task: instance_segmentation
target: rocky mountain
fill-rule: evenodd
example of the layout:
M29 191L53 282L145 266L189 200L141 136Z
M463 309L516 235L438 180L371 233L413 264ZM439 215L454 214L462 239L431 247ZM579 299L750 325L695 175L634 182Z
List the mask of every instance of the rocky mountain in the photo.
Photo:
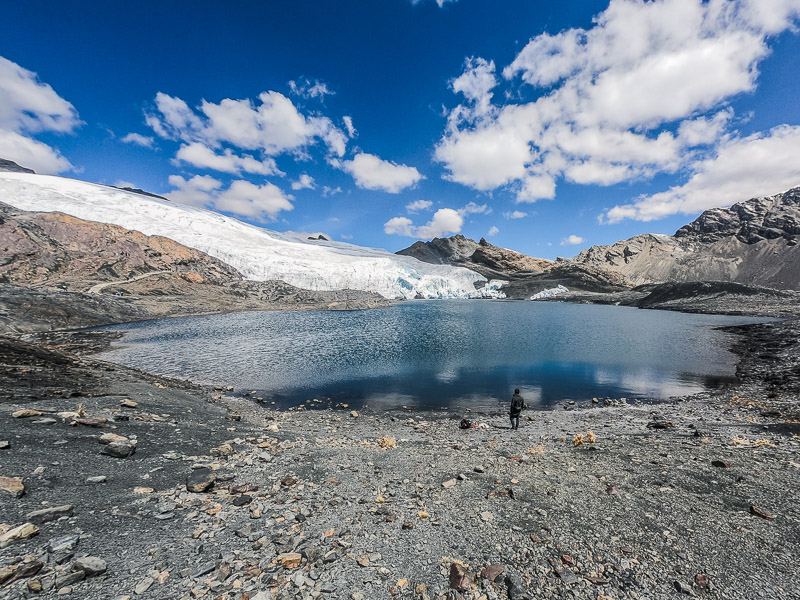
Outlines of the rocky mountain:
M500 289L510 298L527 298L544 290L556 288L560 285L572 289L596 292L613 292L630 286L622 275L589 265L560 264L554 261L531 257L515 251L495 246L482 238L478 243L460 234L448 238L436 238L428 242L419 241L408 248L398 251L401 255L411 256L425 262L456 265L471 269L490 279L499 279L509 282Z
M478 242L459 234L448 238L435 238L429 242L418 241L408 248L398 251L399 255L411 256L425 262L436 264L445 264L463 266L479 273L488 278L513 279L541 273L550 269L556 264L552 261L535 258L510 250L492 245L483 238Z
M735 204L729 208L717 208L706 211L693 222L679 229L673 236L645 234L609 245L591 247L563 263L598 268L621 274L635 284L672 282L709 281L732 282L778 289L800 290L800 191L800 187L770 197L756 198Z
M0 331L26 331L84 327L161 317L245 310L263 310L292 308L351 309L384 306L388 303L378 294L352 290L320 291L303 290L281 281L252 282L244 280L240 273L222 261L165 237L149 236L114 225L84 220L60 213L26 212L0 202Z
M35 172L31 169L23 167L19 165L13 161L6 159L0 158L0 172L7 172L24 173L35 174Z

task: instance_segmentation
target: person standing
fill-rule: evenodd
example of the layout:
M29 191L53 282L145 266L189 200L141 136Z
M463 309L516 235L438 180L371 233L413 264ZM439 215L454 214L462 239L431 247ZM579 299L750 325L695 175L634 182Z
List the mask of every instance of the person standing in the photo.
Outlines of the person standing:
M527 407L520 393L520 389L515 389L512 398L510 408L510 417L512 429L514 430L518 429L520 416L523 409Z

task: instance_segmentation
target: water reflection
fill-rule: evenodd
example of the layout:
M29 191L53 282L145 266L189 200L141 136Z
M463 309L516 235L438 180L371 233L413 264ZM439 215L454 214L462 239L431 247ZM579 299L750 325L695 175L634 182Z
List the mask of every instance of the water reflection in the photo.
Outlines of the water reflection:
M232 385L238 390L252 391L283 406L296 405L314 398L333 404L344 402L354 407L395 408L405 405L416 408L465 407L494 411L507 400L515 387L519 387L530 405L546 405L565 400L583 400L595 397L622 397L658 398L698 392L732 377L736 358L725 350L727 336L714 327L755 321L749 318L685 314L614 307L548 303L469 301L407 302L387 309L352 312L285 312L243 313L158 321L114 327L130 331L123 340L124 346L106 355L108 359L168 376L185 377L201 383Z

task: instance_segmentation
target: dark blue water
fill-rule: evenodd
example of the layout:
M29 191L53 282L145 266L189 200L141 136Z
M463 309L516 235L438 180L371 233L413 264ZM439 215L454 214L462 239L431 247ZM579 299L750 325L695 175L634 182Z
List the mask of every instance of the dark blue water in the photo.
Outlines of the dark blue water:
M127 332L121 347L105 355L107 359L163 375L184 378L201 383L234 386L237 392L255 391L267 401L290 407L313 399L381 409L405 406L418 408L465 407L493 411L501 401L507 401L516 386L530 404L543 406L567 400L581 401L595 397L661 398L698 392L732 380L737 358L727 350L730 335L713 328L756 321L750 318L689 314L618 307L518 301L410 301L385 309L350 312L254 312L152 321L113 327Z

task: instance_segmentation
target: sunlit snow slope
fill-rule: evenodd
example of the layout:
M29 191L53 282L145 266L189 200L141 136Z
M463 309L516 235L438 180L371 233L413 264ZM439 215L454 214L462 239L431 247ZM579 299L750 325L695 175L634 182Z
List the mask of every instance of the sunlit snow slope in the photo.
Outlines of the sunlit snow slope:
M385 250L368 248L345 243L307 240L304 236L280 233L256 227L214 212L81 181L53 176L0 172L0 201L23 210L45 212L62 212L82 219L114 224L149 235L159 235L204 252L229 264L241 272L245 278L257 281L279 279L298 287L315 290L356 289L376 292L388 298L451 298L483 295L475 290L474 282L486 279L468 269L428 264L412 258L393 254Z

